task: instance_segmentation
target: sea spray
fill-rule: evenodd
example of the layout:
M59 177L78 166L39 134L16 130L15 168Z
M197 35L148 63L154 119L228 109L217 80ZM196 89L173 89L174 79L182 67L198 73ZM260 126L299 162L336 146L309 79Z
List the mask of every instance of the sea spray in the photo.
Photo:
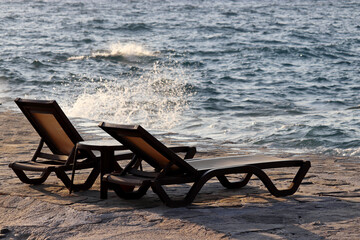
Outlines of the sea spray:
M67 59L68 61L77 60L82 60L92 58L108 58L121 57L126 58L126 59L131 61L135 61L140 57L155 57L156 53L150 50L142 44L134 42L115 42L117 43L112 43L107 47L103 49L99 49L91 51L92 52L88 55L72 56Z
M187 84L187 80L188 76L182 68L176 63L167 65L163 63L157 62L153 64L152 69L139 76L135 74L112 79L87 80L83 82L84 91L77 97L75 102L66 110L70 117L81 117L99 121L106 121L125 124L141 124L147 127L162 129L171 129L181 118L182 112L188 108L188 102L187 98L193 94Z
M209 4L192 0L190 7L182 1L171 1L167 4L155 3L139 6L138 1L89 1L85 4L71 4L67 1L53 1L51 5L44 1L0 1L1 25L6 26L0 33L2 40L0 55L0 100L2 109L10 108L18 110L12 99L18 97L57 100L67 115L67 109L77 111L77 115L100 120L106 118L114 122L145 123L149 119L157 125L178 120L168 133L176 140L189 144L188 139L198 139L202 142L209 140L208 146L231 142L234 149L249 148L279 151L329 152L335 155L359 155L360 137L360 111L347 109L360 105L359 89L360 75L359 37L360 32L358 11L359 7L358 1L328 1L256 1L214 1ZM181 104L167 103L169 110L160 103L166 101L158 96L166 93L166 84L180 90L184 84L193 86L198 93L190 98L186 87L184 95L179 94L174 102L186 101L185 110ZM164 65L163 70L175 73L169 78L172 82L179 78L178 84L160 81L162 73L154 73L153 64L157 62ZM146 88L151 78L157 78L162 91L137 88L137 83ZM167 62L168 55L186 70L187 74ZM146 106L140 102L139 95L144 99Z

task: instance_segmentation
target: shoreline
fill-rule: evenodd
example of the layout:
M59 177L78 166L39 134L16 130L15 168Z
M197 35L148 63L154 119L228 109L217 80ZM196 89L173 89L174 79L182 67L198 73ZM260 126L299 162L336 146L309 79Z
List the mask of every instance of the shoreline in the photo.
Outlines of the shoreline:
M20 181L8 166L10 162L30 159L37 146L39 138L24 116L20 113L0 110L0 216L0 229L7 229L8 233L2 233L6 239L65 239L90 239L94 238L107 239L121 238L132 239L195 239L349 239L359 238L360 234L358 227L360 223L360 168L358 158L307 154L296 155L296 158L308 159L312 162L312 166L299 189L294 195L282 198L277 198L271 195L257 178L253 177L245 188L231 190L225 189L214 179L204 186L192 205L182 208L167 208L151 190L140 200L124 200L119 198L110 190L108 200L99 200L99 179L89 191L77 192L70 195L65 187L61 185L53 173L43 185L31 186ZM269 175L276 181L289 180L293 171L279 169L269 171ZM200 153L200 157L228 155L233 153L222 150L217 152ZM175 194L181 194L185 190L181 187L176 187ZM80 173L77 177L81 178L84 174Z

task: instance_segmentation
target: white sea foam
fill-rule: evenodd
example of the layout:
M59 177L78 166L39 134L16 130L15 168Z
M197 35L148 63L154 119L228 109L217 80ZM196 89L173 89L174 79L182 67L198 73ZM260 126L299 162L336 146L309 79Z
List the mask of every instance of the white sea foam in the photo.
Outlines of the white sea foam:
M126 43L124 44L120 42L112 44L111 44L109 48L111 57L112 56L116 55L127 56L155 56L155 53L147 49L143 46L137 43Z
M352 148L344 149L336 148L332 149L320 148L324 150L319 152L326 154L328 154L334 156L342 156L359 157L360 155L360 148Z
M176 65L168 66L158 63L154 63L152 70L141 76L130 76L126 78L107 80L102 79L83 82L84 92L77 97L75 103L66 112L72 117L81 117L99 121L106 121L125 124L140 124L154 128L169 129L180 119L183 111L188 108L187 97L191 95L186 87L187 77L183 69Z
M68 61L77 60L81 60L85 59L103 57L103 58L112 57L123 57L131 60L132 59L139 57L151 57L156 56L156 53L148 49L144 46L141 44L133 42L124 43L120 42L116 42L118 43L114 43L110 44L108 48L104 49L95 50L89 55L72 56L67 59Z
M71 58L70 56L67 60L69 61L76 60L82 60L88 57L86 56L73 56Z

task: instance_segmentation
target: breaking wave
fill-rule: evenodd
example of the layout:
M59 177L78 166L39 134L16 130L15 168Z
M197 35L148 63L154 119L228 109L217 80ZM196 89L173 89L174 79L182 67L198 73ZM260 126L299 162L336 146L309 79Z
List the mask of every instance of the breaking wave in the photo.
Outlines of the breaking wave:
M100 121L106 121L124 124L139 124L153 128L162 129L170 129L178 122L181 117L182 112L188 108L188 97L193 94L187 83L187 75L183 69L177 66L166 66L158 62L153 65L152 70L140 76L130 76L120 79L106 80L102 79L87 81L83 83L84 87L83 93L78 96L67 112L71 117L80 117Z
M156 53L150 50L149 50L144 46L138 43L133 42L125 43L118 42L116 43L111 43L107 49L102 49L96 50L87 55L74 56L67 58L68 61L77 60L82 60L92 58L100 58L119 57L123 57L130 60L135 58L142 57L155 57Z

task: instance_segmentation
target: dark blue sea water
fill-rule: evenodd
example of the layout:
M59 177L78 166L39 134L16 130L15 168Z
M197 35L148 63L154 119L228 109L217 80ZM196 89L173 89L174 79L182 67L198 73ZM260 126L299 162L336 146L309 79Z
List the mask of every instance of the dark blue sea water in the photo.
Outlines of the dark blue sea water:
M14 98L56 99L70 117L121 123L140 123L153 132L163 133L170 139L186 142L196 142L205 146L225 146L235 149L267 150L301 152L318 152L339 155L360 155L360 109L348 109L360 105L360 1L318 0L284 1L227 0L191 1L178 0L128 1L8 1L0 0L0 100L2 109L15 109Z

